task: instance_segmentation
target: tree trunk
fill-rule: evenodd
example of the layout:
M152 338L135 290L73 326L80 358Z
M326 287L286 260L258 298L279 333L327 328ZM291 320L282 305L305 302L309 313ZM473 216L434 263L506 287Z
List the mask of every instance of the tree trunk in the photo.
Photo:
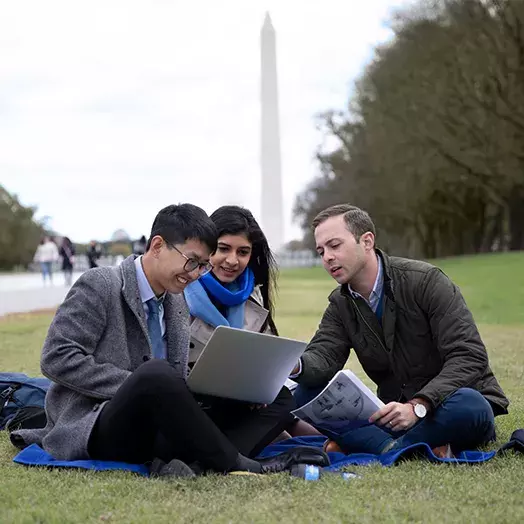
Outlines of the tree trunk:
M524 250L524 187L519 187L514 189L510 196L508 204L509 204L509 233L510 237L509 244L509 248L511 251Z
M480 250L483 253L491 252L496 245L496 251L503 251L504 245L504 209L501 205L495 216L491 220L487 227L487 231L484 237Z

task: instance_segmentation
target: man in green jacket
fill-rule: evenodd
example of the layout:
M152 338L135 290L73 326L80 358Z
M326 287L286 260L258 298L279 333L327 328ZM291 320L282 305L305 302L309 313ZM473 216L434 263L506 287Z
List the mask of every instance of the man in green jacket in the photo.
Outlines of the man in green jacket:
M290 377L300 383L294 396L299 406L313 398L346 363L352 347L365 372L378 385L378 396L386 405L372 416L365 426L349 430L335 438L328 450L339 447L347 453L356 452L382 453L423 441L441 453L475 448L495 438L494 416L507 413L508 401L490 368L487 353L472 316L457 286L438 268L425 262L389 256L375 247L375 227L369 215L359 208L345 204L330 207L319 214L313 222L316 248L326 270L341 285L329 296L329 303L317 331Z

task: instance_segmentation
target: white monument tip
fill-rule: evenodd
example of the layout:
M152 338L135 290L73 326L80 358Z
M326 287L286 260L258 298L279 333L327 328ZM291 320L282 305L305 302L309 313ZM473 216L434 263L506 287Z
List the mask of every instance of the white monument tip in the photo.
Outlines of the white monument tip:
M280 141L277 74L276 51L276 33L273 27L269 13L267 11L261 33L261 158L262 189L261 194L261 211L262 225L272 250L278 252L283 245L283 204L281 170L281 156Z
M269 30L273 31L274 29L271 18L269 12L266 12L263 25L262 30Z

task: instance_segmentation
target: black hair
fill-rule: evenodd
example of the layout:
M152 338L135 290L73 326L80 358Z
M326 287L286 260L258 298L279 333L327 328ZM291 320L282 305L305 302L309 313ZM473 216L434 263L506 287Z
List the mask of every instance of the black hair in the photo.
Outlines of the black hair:
M197 206L190 204L180 204L167 206L158 212L153 223L149 239L147 243L146 251L150 249L151 242L154 236L161 236L168 244L182 244L191 239L197 240L203 243L209 248L211 252L215 252L217 245L217 231L213 222L209 217L204 210Z
M274 321L274 309L273 296L276 292L277 287L276 283L278 271L275 259L265 235L250 211L240 206L228 205L219 208L212 213L210 217L217 229L217 236L244 234L252 245L252 252L248 266L253 272L255 280L255 285L259 285L263 300L263 305L269 312L268 323L273 333L278 334Z

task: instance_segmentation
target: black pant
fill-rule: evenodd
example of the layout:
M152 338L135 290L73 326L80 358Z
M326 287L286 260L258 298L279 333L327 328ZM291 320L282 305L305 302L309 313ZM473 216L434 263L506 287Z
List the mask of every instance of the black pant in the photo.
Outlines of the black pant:
M266 407L259 409L246 402L214 397L197 397L204 411L222 431L239 452L248 457L254 458L283 431L295 420L290 413L296 406L293 396L287 388L282 388L274 402Z
M151 360L141 366L124 382L115 395L104 407L90 437L89 448L90 457L94 459L123 461L134 463L145 463L158 456L166 462L176 457L188 463L199 461L204 468L222 472L232 469L236 462L239 450L244 455L254 456L277 436L290 422L289 412L294 408L294 399L285 387L272 405L260 410L251 410L247 404L223 399L204 399L202 407L187 387L185 380L179 377L168 362L161 360Z

